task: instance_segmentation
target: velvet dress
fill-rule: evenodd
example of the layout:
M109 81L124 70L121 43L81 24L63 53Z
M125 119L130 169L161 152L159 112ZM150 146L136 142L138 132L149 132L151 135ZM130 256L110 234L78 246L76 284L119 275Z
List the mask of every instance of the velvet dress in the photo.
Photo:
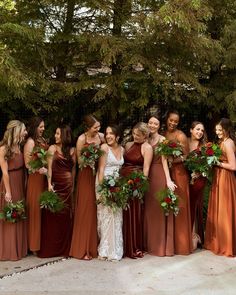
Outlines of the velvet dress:
M15 223L10 223L0 219L0 260L10 260L15 261L20 259L27 255L27 227L26 220L19 221ZM12 197L12 203L16 202L20 200L25 200L25 169L23 156L22 152L18 154L15 154L14 158L8 160L8 167L9 179ZM0 185L0 212L6 204L4 196L6 191L3 180L2 178Z
M143 240L143 204L138 199L134 198L129 201L129 208L123 211L123 229L124 251L124 257L128 257L133 258L141 257L143 256L142 252L144 251ZM124 156L124 164L121 170L121 175L126 177L133 171L143 171L143 164L144 160L141 152L141 148L142 144L138 143L133 143L129 150L125 151Z
M157 256L170 256L174 255L174 242L173 235L174 231L173 224L174 217L172 212L169 216L165 216L164 212L156 196L157 192L162 190L166 188L166 179L162 163L161 156L154 155L150 168L149 177L149 191L145 194L144 205L144 243L145 249L149 254ZM153 148L157 147L155 145Z
M39 253L38 251L38 256L44 258L48 257L63 256L68 257L69 253L71 241L73 220L72 207L72 192L73 186L72 171L74 164L74 162L72 158L67 159L57 151L54 154L52 165L52 183L56 192L63 201L65 206L61 211L57 213L53 213L46 209L42 209L42 216L41 239L41 245Z

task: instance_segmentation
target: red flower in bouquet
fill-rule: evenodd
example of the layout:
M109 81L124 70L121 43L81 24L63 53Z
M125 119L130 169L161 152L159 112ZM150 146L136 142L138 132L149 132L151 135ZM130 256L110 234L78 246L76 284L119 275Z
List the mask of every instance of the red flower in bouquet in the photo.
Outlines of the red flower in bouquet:
M34 147L32 152L31 154L31 158L28 164L29 168L29 173L33 173L39 169L43 167L47 167L47 162L49 155L50 157L49 153L42 148L38 147Z
M115 211L120 208L121 209L126 209L128 205L128 195L123 193L121 186L122 184L120 176L119 178L119 173L115 171L112 175L106 176L101 184L97 186L97 192L99 196L97 203L109 207L114 211Z
M123 193L124 193L130 197L128 198L132 198L134 197L140 199L141 201L143 197L148 188L148 180L146 176L144 176L143 172L137 171L132 171L129 176L123 179L123 183L122 188Z
M206 150L206 154L209 156L213 156L214 154L214 150L211 148L207 148Z
M92 168L94 175L95 173L95 167L98 160L103 154L104 152L101 150L99 145L95 144L91 143L93 144L85 144L84 146L81 150L80 161L79 168L82 169L89 166L90 167Z
M179 212L179 207L178 205L179 201L179 197L171 190L167 188L158 192L157 193L157 198L160 203L161 206L164 211L164 212L167 217L170 213L171 212L173 212L174 215L177 216Z
M162 142L158 144L158 145L155 149L155 154L163 155L167 157L169 156L178 157L182 155L183 153L183 149L180 143L175 141L169 140L168 141L167 139Z
M6 222L15 223L20 221L26 219L25 209L25 205L23 200L12 203L14 202L11 202L7 203L2 210L2 212L0 212L0 219L2 219L6 221Z

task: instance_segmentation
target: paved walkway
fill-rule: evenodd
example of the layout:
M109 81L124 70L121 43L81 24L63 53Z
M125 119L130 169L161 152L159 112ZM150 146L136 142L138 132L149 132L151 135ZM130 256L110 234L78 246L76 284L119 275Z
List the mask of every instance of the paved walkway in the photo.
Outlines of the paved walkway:
M17 262L0 262L0 295L39 295L43 294L52 295L56 294L61 295L69 295L84 294L88 295L133 294L177 295L194 294L205 295L214 294L230 295L236 294L236 258L229 258L215 255L208 251L202 250L188 256L158 257L147 255L142 259L135 260L126 258L119 262L112 262L102 261L95 259L91 261L83 261L75 259L63 259L59 258L51 259L41 259L30 256Z

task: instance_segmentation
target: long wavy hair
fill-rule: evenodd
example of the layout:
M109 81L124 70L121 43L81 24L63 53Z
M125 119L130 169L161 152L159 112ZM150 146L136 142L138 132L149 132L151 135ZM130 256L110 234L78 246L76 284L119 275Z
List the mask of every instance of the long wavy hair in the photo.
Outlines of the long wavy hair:
M72 147L73 143L72 131L71 130L70 126L66 125L62 125L58 127L60 129L61 133L62 152L63 156L67 159L71 159L71 156L70 151Z
M32 117L29 121L27 125L28 138L32 138L34 141L36 145L40 145L41 143L45 143L46 141L43 137L39 137L38 134L37 129L41 123L41 122L45 121L40 117L35 116L37 117Z
M215 125L220 125L222 128L226 136L230 137L234 142L236 145L236 138L235 133L233 129L233 125L230 119L226 118L221 118L219 122Z
M5 146L6 151L5 155L5 159L7 160L13 157L14 153L13 148L21 143L23 139L22 137L22 133L25 128L25 124L22 122L18 120L11 120L7 125L2 141L0 142L0 146Z

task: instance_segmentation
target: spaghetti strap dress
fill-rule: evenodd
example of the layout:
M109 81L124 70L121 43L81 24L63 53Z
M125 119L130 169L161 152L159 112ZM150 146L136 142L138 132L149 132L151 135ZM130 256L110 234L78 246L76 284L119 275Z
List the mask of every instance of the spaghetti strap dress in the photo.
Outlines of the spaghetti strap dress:
M150 168L149 177L149 191L145 194L144 203L144 245L145 249L150 255L161 256L170 256L174 255L174 229L173 224L174 220L173 213L170 213L169 216L165 216L164 212L156 196L157 192L162 190L166 188L166 179L162 163L161 156L157 155L154 155ZM152 147L155 149L156 145Z
M93 258L97 257L98 238L97 227L97 210L95 190L95 176L91 167L87 166L79 171L77 184L77 188L75 209L74 224L72 237L72 241L70 251L70 256L80 259L82 259L86 256ZM87 142L87 138L86 136L85 145L92 144Z
M213 181L210 194L208 206L208 211L206 224L205 243L205 248L209 250L218 255L231 256L236 256L236 179L234 171L228 170L221 167L215 167ZM222 156L221 161L226 163L226 154L224 150L224 142L221 145L222 152Z
M27 184L26 200L27 208L27 216L28 216L27 220L28 242L28 246L30 251L36 252L40 249L41 237L41 211L39 203L39 198L42 192L46 190L47 186L47 180L45 175L36 172L28 175ZM45 150L47 150L48 146L46 142L38 145Z

